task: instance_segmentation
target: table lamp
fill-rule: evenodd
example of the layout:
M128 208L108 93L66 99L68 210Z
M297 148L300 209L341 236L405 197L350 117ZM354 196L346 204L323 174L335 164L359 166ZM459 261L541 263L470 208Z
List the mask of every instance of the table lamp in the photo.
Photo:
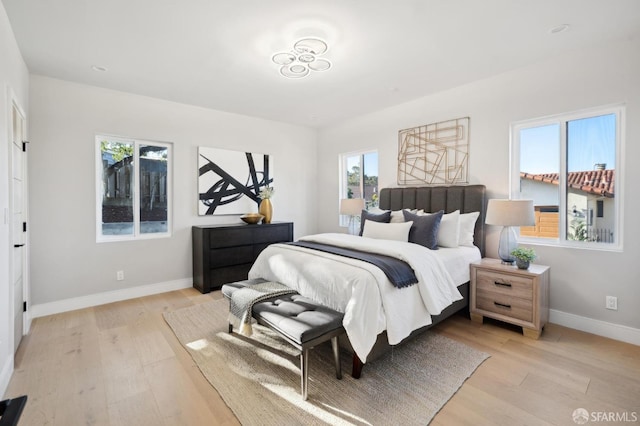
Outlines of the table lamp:
M500 236L498 254L503 264L512 264L516 259L510 254L517 246L517 238L514 227L519 226L531 226L535 225L535 217L533 204L533 200L518 200L490 199L488 203L485 223L489 225L499 225L503 226Z
M346 199L341 199L340 204L340 214L349 216L349 234L356 234L355 230L354 232L355 227L353 226L354 222L354 217L360 217L361 213L365 206L365 201L361 198L350 198Z

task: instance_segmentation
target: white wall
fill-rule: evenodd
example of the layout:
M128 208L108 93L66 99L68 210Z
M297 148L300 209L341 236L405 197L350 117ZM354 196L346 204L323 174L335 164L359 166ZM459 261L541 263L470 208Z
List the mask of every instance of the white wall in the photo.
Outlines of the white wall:
M276 194L273 200L275 221L293 221L295 236L315 232L316 220L315 184L317 180L315 155L317 131L307 128L227 113L32 75L31 80L30 172L31 246L32 265L31 276L32 300L35 310L45 304L161 283L192 283L191 225L240 222L238 216L197 216L197 146L204 146L265 153L273 156ZM97 132L173 143L174 223L172 238L98 244L95 240L95 156L94 137ZM125 281L116 281L116 270L124 270Z
M8 211L9 207L9 153L11 145L9 138L11 110L11 103L15 100L26 114L28 110L28 71L20 53L3 6L0 2L0 173L0 396L4 394L13 368L13 333L12 308L10 302L12 298L9 262L10 232Z
M551 296L552 318L567 324L577 321L576 327L589 322L592 331L599 326L633 335L640 341L639 291L640 271L635 265L640 257L640 223L637 219L640 208L640 199L634 192L640 185L640 174L635 164L640 157L640 37L635 37L596 47L540 63L360 117L322 130L319 141L319 171L324 189L319 198L319 232L338 231L338 153L371 148L378 149L380 156L380 187L396 186L397 131L401 129L467 116L471 117L470 132L470 183L486 184L490 198L507 198L509 193L509 128L510 122L621 102L626 103L626 167L624 171L625 188L616 187L616 195L624 190L624 251L620 253L538 246L539 263L550 265L552 281ZM487 255L496 258L499 228L488 226ZM618 311L605 310L605 295L618 296Z

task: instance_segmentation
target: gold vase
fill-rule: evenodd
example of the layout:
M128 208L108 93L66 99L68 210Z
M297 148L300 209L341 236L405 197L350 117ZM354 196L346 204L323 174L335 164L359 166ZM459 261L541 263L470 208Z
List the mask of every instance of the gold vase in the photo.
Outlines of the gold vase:
M273 208L270 199L263 199L260 204L259 207L259 213L264 216L263 223L271 223Z

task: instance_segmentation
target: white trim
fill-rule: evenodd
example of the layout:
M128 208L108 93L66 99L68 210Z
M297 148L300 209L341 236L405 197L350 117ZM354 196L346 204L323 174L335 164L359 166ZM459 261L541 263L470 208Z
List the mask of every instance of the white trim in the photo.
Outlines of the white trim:
M193 278L182 279L141 286L134 287L67 299L47 303L32 305L30 311L32 318L36 318L40 317L74 310L97 306L109 303L162 293L172 291L193 287Z
M640 345L640 329L630 327L622 325L607 322L577 315L561 311L550 309L550 315L549 322L571 328L609 338L629 343L636 345Z
M509 150L510 154L509 169L509 188L510 198L517 199L521 197L520 188L520 134L522 130L531 128L557 124L560 132L558 138L560 159L558 173L559 177L558 192L559 227L558 231L560 237L556 239L529 237L524 242L528 244L536 244L560 247L622 252L624 247L623 243L624 227L623 217L624 207L624 156L626 141L626 106L623 102L571 112L513 122L510 123L509 138ZM614 114L616 120L615 151L615 171L616 175L615 192L615 216L614 243L576 241L572 241L567 238L567 175L567 154L568 145L566 124L571 121L600 116Z
M173 143L115 136L104 134L95 134L96 164L96 243L130 241L171 237L173 232L172 212L173 208ZM113 235L103 235L101 226L104 188L101 143L104 139L124 144L129 144L133 146L133 170L133 180L131 184L132 198L133 226L133 234ZM159 146L167 149L167 181L166 186L167 208L167 232L140 233L140 166L140 149L141 145Z
M0 373L0 397L4 396L7 389L14 370L14 357L12 353L7 359Z

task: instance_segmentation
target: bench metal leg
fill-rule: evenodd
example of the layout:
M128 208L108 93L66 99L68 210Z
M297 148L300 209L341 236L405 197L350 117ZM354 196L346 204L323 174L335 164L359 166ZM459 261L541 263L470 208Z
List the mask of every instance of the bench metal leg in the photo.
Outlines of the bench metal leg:
M306 401L308 396L308 349L303 349L300 355L301 379L301 391L302 399Z
M342 378L341 369L341 364L339 350L338 340L338 336L335 336L331 338L331 343L333 352L334 360L336 371L336 375L337 379L341 379Z

